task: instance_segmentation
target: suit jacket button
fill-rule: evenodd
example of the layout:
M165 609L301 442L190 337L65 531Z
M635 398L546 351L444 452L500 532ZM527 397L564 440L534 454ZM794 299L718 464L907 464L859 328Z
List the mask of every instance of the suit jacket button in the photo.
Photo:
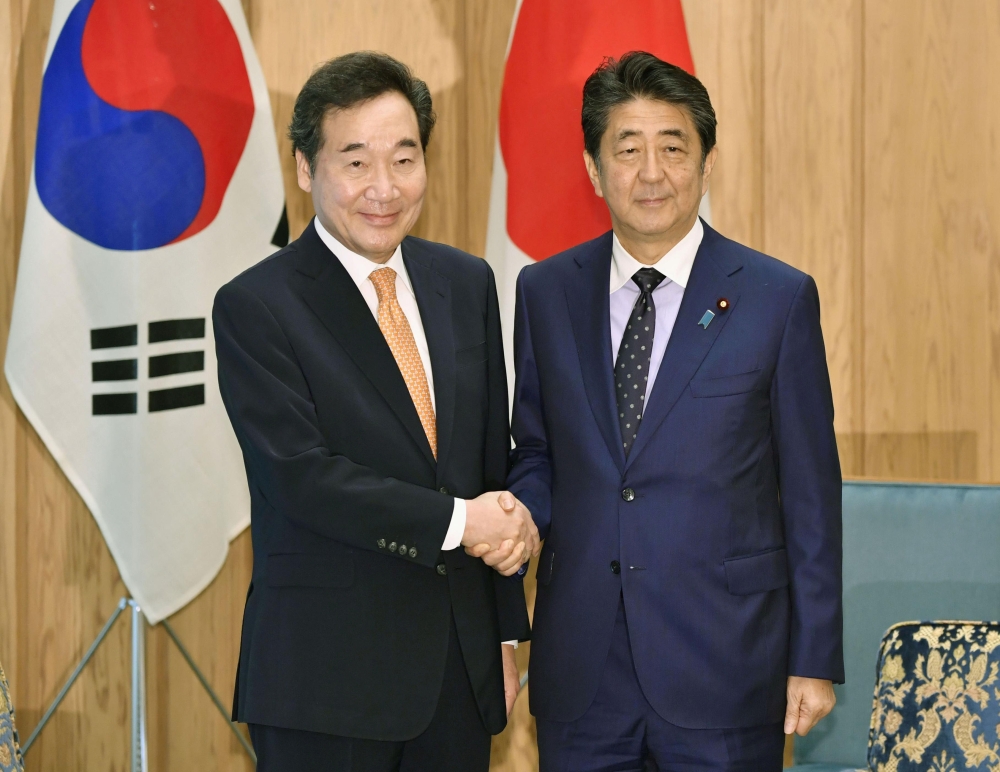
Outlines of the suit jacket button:
M618 560L614 560L610 562L610 567L613 574L620 574L620 564Z
M450 495L450 494L449 490L445 487L443 486L439 488L439 492L446 495Z
M436 571L439 575L444 576L447 574L447 569L445 564L441 563L436 565Z
M386 543L385 539L378 539L377 544L377 546L381 549L385 549L386 545Z
M405 544L399 546L399 554L405 556L407 552L407 548Z
M622 497L624 501L629 502L633 501L635 498L635 491L631 488L625 488L622 492Z
M411 547L408 553L410 558L416 558L418 554L418 552L416 548Z
M389 544L388 548L391 552L395 552L397 548L397 544L394 541Z

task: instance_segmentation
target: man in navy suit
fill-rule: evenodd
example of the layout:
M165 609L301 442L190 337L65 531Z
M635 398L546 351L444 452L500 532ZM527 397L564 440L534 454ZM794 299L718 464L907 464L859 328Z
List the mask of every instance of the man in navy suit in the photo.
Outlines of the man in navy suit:
M408 236L420 213L427 183L424 152L434 123L430 92L404 65L383 54L359 51L325 63L313 73L298 96L290 129L300 186L311 194L317 216L296 241L219 289L213 314L221 393L243 452L250 491L254 566L246 602L233 719L249 723L260 772L487 772L492 734L502 731L519 686L513 647L530 634L521 580L508 577L537 546L537 530L521 507L500 507L510 444L507 389L495 282L487 263L456 249ZM504 555L492 570L459 548L482 542Z
M716 155L714 110L700 81L678 68L642 52L607 61L586 81L583 104L584 158L596 192L608 205L614 231L525 269L518 279L515 330L516 379L512 425L515 444L507 487L530 511L545 540L539 563L531 661L531 708L537 719L542 772L659 769L779 770L785 733L806 734L834 705L833 682L842 682L841 481L817 290L812 277L727 239L697 218Z

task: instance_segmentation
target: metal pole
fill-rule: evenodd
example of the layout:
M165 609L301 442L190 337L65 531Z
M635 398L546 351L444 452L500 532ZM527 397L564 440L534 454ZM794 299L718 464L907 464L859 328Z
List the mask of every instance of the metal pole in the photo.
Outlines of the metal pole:
M26 754L31 747L85 667L107 635L118 618L130 602L127 598L122 597L115 611L114 611L56 697L35 727L32 733L22 748L22 754Z
M177 647L190 668L194 673L224 719L250 758L256 764L257 760L256 755L251 745L232 721L229 714L212 687L174 631L171 625L165 619L160 622Z
M132 609L131 686L131 743L130 756L131 772L146 772L147 768L146 701L145 666L145 619L139 606L133 599L127 602Z

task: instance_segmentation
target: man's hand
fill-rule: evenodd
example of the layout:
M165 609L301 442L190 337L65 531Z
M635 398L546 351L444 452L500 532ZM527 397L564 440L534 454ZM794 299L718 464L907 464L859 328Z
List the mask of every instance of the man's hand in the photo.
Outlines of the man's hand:
M525 562L533 555L540 553L540 540L537 528L534 524L530 513L518 499L508 492L502 492L497 497L497 502L503 511L510 516L524 519L528 525L529 538L519 541L512 539L506 539L496 548L485 542L471 546L463 539L467 554L482 559L486 564L505 576L510 576L516 573Z
M791 676L787 680L787 705L784 723L784 731L787 736L794 732L801 736L806 736L813 727L832 710L836 703L832 682L828 680Z
M520 678L515 658L515 647L509 644L501 644L504 682L504 687L507 717L509 717L520 689Z
M484 558L486 563L501 573L508 576L516 572L531 555L540 552L539 534L528 510L509 492L489 492L467 502L467 519L462 541L468 554Z

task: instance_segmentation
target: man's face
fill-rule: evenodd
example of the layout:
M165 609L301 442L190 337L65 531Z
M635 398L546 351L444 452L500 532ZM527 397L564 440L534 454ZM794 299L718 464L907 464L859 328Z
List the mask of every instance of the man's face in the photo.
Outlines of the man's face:
M316 158L315 172L311 174L308 162L301 152L296 152L298 182L300 187L311 194L318 219L332 235L349 249L376 262L386 262L418 219L426 189L427 179L416 114L407 99L399 92L390 92L346 110L330 110L323 120L324 143Z
M613 108L600 147L600 168L586 152L585 161L596 193L605 199L618 237L640 242L676 241L683 237L694 224L716 155L715 147L708 155L703 166L699 136L687 109L658 100L636 99Z

